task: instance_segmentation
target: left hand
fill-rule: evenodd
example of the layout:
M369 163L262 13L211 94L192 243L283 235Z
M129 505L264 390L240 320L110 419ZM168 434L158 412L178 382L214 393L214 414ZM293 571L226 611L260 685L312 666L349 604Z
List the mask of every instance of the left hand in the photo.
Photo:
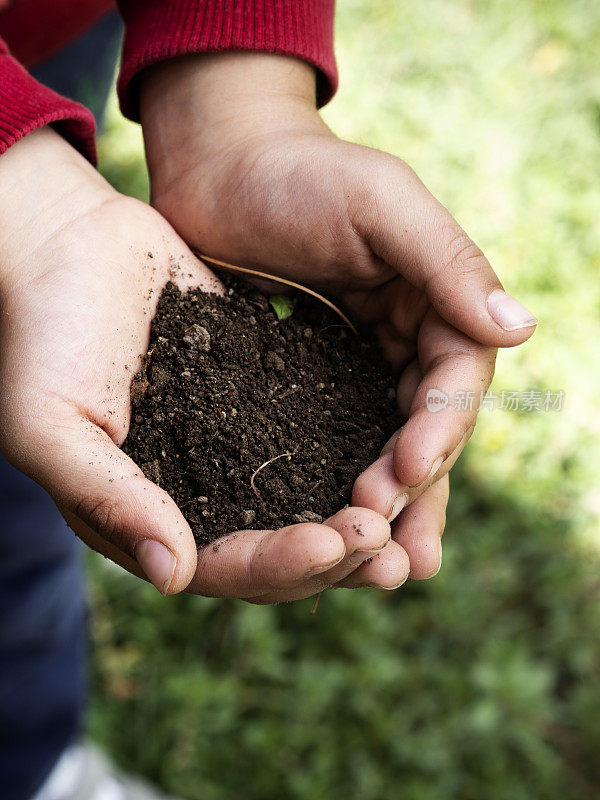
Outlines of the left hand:
M367 508L345 508L322 523L298 523L275 530L233 531L214 544L198 549L188 523L170 495L145 477L138 466L120 449L129 429L131 381L149 344L151 322L162 288L171 279L183 290L193 287L219 292L223 289L212 273L196 259L164 219L148 205L117 193L70 144L48 126L34 131L15 143L0 160L0 449L13 465L43 486L55 500L71 528L88 545L136 576L150 580L164 595L183 591L216 597L238 598L261 604L307 597L348 576L376 552L388 547L391 527L382 516ZM377 579L381 588L392 588L408 575L408 557L397 545Z
M411 578L427 578L439 571L448 489L448 473L474 429L480 395L491 384L497 347L521 344L532 334L537 320L504 290L484 255L405 163L387 154L340 140L325 126L315 107L315 71L307 64L287 57L252 53L228 53L173 59L149 70L142 84L141 111L152 190L152 203L191 246L217 259L254 268L316 287L336 296L362 320L375 326L387 358L402 372L398 388L399 406L408 421L385 447L380 458L356 480L352 504L369 507L394 522L392 539L409 554ZM341 583L347 587L375 583L394 551L389 547L369 563L364 564ZM425 400L429 389L442 390L451 400L459 390L476 399L470 408L454 408L450 401L444 411L430 413Z

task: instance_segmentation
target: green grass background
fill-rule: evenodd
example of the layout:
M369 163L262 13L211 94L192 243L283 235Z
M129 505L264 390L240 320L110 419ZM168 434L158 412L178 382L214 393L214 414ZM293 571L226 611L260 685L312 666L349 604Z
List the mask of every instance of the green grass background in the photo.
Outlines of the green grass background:
M442 572L431 582L406 584L399 592L341 591L324 594L316 617L309 616L311 601L271 609L185 596L164 600L152 589L93 557L90 562L95 657L90 731L127 769L144 773L170 791L195 800L450 800L586 800L600 796L600 486L600 369L600 4L578 0L469 0L408 2L339 0L336 39L342 88L323 114L338 135L396 153L410 163L488 255L507 288L539 315L541 325L530 343L500 355L494 391L564 390L564 410L556 412L483 411L474 437L454 474ZM120 119L113 104L101 147L101 169L121 190L147 198L139 128Z

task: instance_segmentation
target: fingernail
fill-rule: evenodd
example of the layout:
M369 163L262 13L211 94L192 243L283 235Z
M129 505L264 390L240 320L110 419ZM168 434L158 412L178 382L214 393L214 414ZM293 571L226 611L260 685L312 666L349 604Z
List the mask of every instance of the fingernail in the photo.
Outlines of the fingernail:
M538 321L536 317L524 306L517 300L500 289L494 289L487 298L487 308L490 315L495 321L499 325L506 331L513 331L536 325Z
M427 479L425 480L430 480L436 475L442 464L444 460L444 456L439 456L434 462L431 469Z
M166 596L174 575L176 564L176 559L169 549L158 541L146 539L137 544L134 552L135 558L147 577L162 595Z
M434 462L426 479L420 483L411 486L410 488L417 488L418 486L422 486L426 484L434 477L440 468L444 460L444 456L439 456Z
M441 538L438 542L438 546L439 564L438 569L435 574L436 575L438 574L441 569L443 560L443 551L442 542Z
M345 556L345 551L342 555L329 563L315 567L311 567L305 574L304 578L308 578L321 573L335 566L342 561Z
M377 584L370 584L374 588L379 589L387 591L393 591L399 588L406 583L408 578L408 574L400 583L395 586L390 587L388 586L384 586Z
M442 543L441 538L438 542L438 549L439 563L437 569L428 576L430 578L435 577L439 572L441 570L443 557Z
M383 551L389 544L391 540L391 534L390 536L383 546L375 549L356 549L348 558L348 563L352 565L362 564L367 558Z
M402 493L395 497L391 505L390 510L386 518L388 522L390 522L395 519L395 518L405 506L408 502L408 494Z

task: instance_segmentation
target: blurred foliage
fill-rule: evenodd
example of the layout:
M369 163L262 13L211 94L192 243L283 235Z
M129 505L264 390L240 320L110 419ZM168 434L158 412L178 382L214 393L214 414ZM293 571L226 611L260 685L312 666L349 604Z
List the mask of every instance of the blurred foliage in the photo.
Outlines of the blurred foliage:
M95 651L91 731L128 770L144 772L170 790L192 800L322 800L342 796L350 800L526 800L590 800L600 795L600 569L600 436L598 346L600 335L600 5L582 1L432 0L412 4L381 0L339 0L337 45L342 87L324 116L339 135L398 154L408 162L487 253L508 289L539 315L541 323L531 343L500 355L494 391L565 391L562 412L482 411L478 430L454 476L442 571L432 582L408 584L396 593L330 591L310 617L311 601L268 609L185 596L164 600L153 590L98 559L90 559ZM100 148L103 173L123 191L148 198L139 128L118 118L114 103Z

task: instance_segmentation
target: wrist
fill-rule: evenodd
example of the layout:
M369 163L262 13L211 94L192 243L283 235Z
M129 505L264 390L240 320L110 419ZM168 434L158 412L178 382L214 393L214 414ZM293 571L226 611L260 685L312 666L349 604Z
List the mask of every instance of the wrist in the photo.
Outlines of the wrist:
M49 240L55 231L100 204L114 192L84 157L54 130L47 126L33 131L10 147L0 158L0 277L5 278L15 265L15 257L23 254L14 252L17 246L25 250Z
M148 69L142 80L140 112L151 178L162 173L163 182L177 179L177 174L165 175L168 171L175 172L192 156L194 167L206 162L214 170L215 160L256 135L280 135L286 132L328 132L316 108L316 73L312 66L298 59L279 55L249 52L229 52L183 57L164 62Z
M103 180L89 162L57 132L50 126L44 126L29 133L6 150L0 158L0 181L2 188L0 195L0 209L9 209L18 201L46 197L51 201L61 194L69 194L73 184L86 183L91 180L99 182Z
M166 109L186 116L192 111L201 116L204 125L231 125L234 119L263 116L270 109L276 119L282 116L284 109L294 115L309 112L316 114L316 73L312 65L295 58L275 54L236 51L185 56L159 63L148 69L141 78L141 109L142 125L146 126L156 118L164 117Z

